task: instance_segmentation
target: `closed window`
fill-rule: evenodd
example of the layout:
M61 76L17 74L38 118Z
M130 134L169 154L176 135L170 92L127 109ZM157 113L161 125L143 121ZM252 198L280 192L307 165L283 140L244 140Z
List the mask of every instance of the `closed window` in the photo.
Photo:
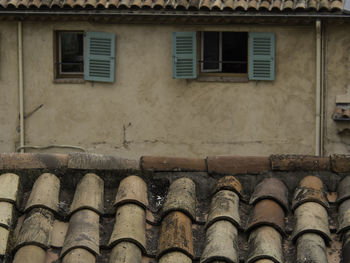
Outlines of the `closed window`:
M77 78L91 81L110 82L114 82L115 60L115 35L110 33L98 32L68 31L56 31L55 34L56 45L55 70L55 78L58 79Z

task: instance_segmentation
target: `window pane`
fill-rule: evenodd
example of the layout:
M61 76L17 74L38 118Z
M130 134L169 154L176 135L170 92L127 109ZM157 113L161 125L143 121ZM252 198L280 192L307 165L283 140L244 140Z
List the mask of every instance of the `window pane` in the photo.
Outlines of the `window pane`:
M233 73L247 73L247 69L248 45L247 41L248 39L248 32L222 32L222 57L223 63L222 68L222 72Z
M203 65L203 70L212 70L219 69L219 62L220 58L219 53L219 32L203 32L203 57L202 59L204 60Z
M61 73L83 73L83 33L71 32L60 32L60 43Z

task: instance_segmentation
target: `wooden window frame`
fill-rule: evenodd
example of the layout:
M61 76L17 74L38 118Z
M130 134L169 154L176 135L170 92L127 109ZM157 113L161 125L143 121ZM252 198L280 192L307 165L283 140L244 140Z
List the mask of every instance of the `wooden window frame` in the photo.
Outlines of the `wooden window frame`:
M54 33L54 58L55 56L54 63L54 75L55 81L65 80L69 79L76 80L84 80L84 68L82 72L80 73L61 73L61 67L60 69L61 59L60 54L61 49L60 40L60 35L62 32L77 33L82 34L84 38L85 32L81 30L55 30ZM85 47L85 41L83 41L83 67L84 67L84 63L85 57L84 59ZM80 83L80 81L76 82L74 83ZM65 84L65 81L61 82Z
M202 71L203 63L199 62L203 59L203 32L219 32L220 34L220 45L222 42L222 32L233 32L231 31L198 31L197 34L197 56L199 59L197 65L197 72L198 80L203 81L217 81L240 82L248 82L249 80L248 76L249 72L249 64L248 66L249 58L249 41L247 41L247 48L248 52L247 57L247 73L228 73L214 72ZM221 53L221 57L222 55L222 47L220 47ZM248 34L248 39L249 37L249 32L247 32Z

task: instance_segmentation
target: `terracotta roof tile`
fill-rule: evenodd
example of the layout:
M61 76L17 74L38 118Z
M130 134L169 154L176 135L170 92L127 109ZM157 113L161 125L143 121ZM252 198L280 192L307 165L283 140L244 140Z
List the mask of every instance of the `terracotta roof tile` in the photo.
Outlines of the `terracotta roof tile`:
M9 173L5 173L0 176L0 200L10 202L15 204L18 199L19 180L19 176L15 174Z
M338 194L337 203L340 203L345 200L350 199L350 176L346 176L344 179L339 182L338 189Z
M211 206L210 211L208 215L207 222L207 227L208 227L215 222L221 220L225 220L229 221L237 227L240 227L239 206L239 198L237 194L233 192L226 190L221 190L214 195L211 202Z
M133 243L129 242L120 242L113 248L110 257L109 262L112 263L120 263L137 262L141 262L142 258L142 254L141 250L138 246Z
M12 221L14 210L13 204L12 204L8 202L0 202L0 226L5 228L8 229L12 226Z
M193 258L194 254L191 219L186 215L182 212L174 211L169 214L163 218L161 226L161 231L159 241L159 246L158 257L160 258L167 253L173 251L178 251L182 252L191 258Z
M196 217L195 212L196 214L196 193L195 186L194 182L190 179L186 178L182 178L173 182L170 186L168 194L165 203L164 202L162 213L163 217L172 211L181 211L190 217L194 221Z
M279 232L273 228L268 226L264 226L258 228L251 233L249 237L249 250L248 252L247 263L252 263L260 259L269 259L277 263L282 263L283 261L282 242L282 238Z
M346 231L343 236L343 243L342 256L343 262L350 262L350 231Z
M114 170L102 169L103 165L112 166L105 157L99 156L101 163L92 158L85 158L83 164L90 169L60 168L44 169L48 172L55 172L57 177L52 174L46 176L53 182L49 183L40 183L45 177L40 169L22 169L10 180L0 178L7 187L0 185L0 262L3 257L6 262L32 263L27 259L33 259L35 263L73 262L78 263L127 263L131 262L154 263L174 263L209 262L222 263L233 262L270 263L282 262L282 254L286 263L301 263L304 258L310 262L322 263L326 255L330 263L346 262L350 260L348 250L350 242L348 226L349 201L347 177L340 181L343 175L330 170L321 173L309 171L309 164L301 163L306 167L290 166L290 170L262 172L258 175L249 175L223 176L206 172L162 171L164 172L127 170L123 168ZM293 213L286 214L281 206L288 207L291 202L298 203ZM239 221L246 223L250 215L247 232L244 233L238 229ZM24 212L25 205L39 199L31 197L41 194L39 201ZM336 198L335 191L338 187L338 203L328 202L325 196ZM97 162L101 169L93 169L94 175L86 175ZM74 207L74 202L79 204L72 214L69 214L71 203ZM59 206L54 214L51 206L44 203L48 202ZM295 197L287 197L288 190L296 192ZM321 202L315 202L314 196L323 198ZM318 177L305 176L306 171ZM50 196L56 196L59 190L59 196L51 201ZM0 169L0 174L9 171ZM21 160L18 155L14 155L17 160ZM92 159L92 164L88 163L87 159ZM331 240L330 246L326 248L327 243ZM297 160L304 159L292 157Z
M341 173L345 173L350 172L350 156L348 155L331 155L331 161L332 169L334 172Z
M274 228L278 231L283 235L285 231L284 218L284 212L282 208L279 204L274 201L268 199L264 199L255 204L248 221L246 231L249 232L259 227L264 226L270 226Z
M26 212L33 208L38 207L45 208L58 213L59 194L60 186L60 181L55 175L48 173L44 173L36 180L33 187L28 200L25 207L25 212Z
M73 201L70 208L70 215L77 211L83 209L90 209L96 213L103 214L104 210L104 202L103 204L104 198L104 181L99 177L96 174L88 173L82 179L79 183L76 189Z
M95 255L83 248L77 248L70 250L63 258L62 263L95 263Z
M294 210L300 205L306 202L316 202L320 204L326 208L327 209L329 209L329 205L324 187L322 181L318 177L314 176L306 176L300 181L299 186L295 189L292 205L292 209Z
M326 246L324 240L320 235L312 233L307 233L300 236L297 241L297 262L311 262L324 263L328 263L327 257L326 254Z
M295 242L297 238L305 233L316 233L323 237L327 243L331 240L330 236L330 232L328 222L328 216L327 211L324 207L317 203L313 202L307 202L297 207L294 213L296 222L294 230L292 237L293 241Z
M237 237L238 233L237 228L229 221L223 220L219 220L214 223L207 229L206 234L206 238L205 245L201 259L200 263L204 263L216 261L223 261L233 263L238 263L239 260L238 253Z
M54 217L53 213L48 210L40 208L34 208L27 214L21 228L15 244L15 250L25 245L30 245L34 244L41 247L45 249L49 248L51 241L52 230L54 221Z
M242 197L242 186L240 182L233 176L226 176L217 180L216 188L215 191L217 192L221 190L227 190L232 191L236 193L241 197Z
M196 159L194 158L190 159L186 158L168 157L162 157L143 156L141 159L141 166L143 170L160 171L207 171L206 163L205 159Z
M139 177L137 176L129 176L121 181L118 190L115 200L114 205L116 206L120 206L121 204L130 203L134 203L139 205L145 208L148 206L147 187L146 183Z
M289 205L288 204L288 190L284 183L280 180L276 178L266 178L256 186L254 192L251 197L249 203L252 205L263 199L270 199L276 201L284 210L287 214Z
M272 170L282 171L303 170L313 171L326 170L330 170L330 161L328 157L305 156L291 155L271 155L270 158ZM285 5L284 9L288 8L289 3L292 10L294 4L292 0L284 3Z
M245 173L257 174L268 171L270 168L270 162L268 157L254 157L228 156L211 156L207 158L208 170L209 173L224 174L233 174L231 175L240 174L247 174Z
M122 241L126 241L134 243L139 246L139 247L145 254L146 250L146 238L145 227L146 221L145 216L145 212L144 208L134 204L126 204L117 208L116 214L116 218L114 228L109 243L110 247Z
M7 229L3 227L0 227L0 255L3 256L4 256L7 251L7 247L9 235L10 231Z
M69 226L68 222L64 222L57 220L55 220L53 226L52 234L51 245L53 247L63 247L65 237L67 233L68 227Z
M83 209L78 211L72 215L69 221L69 225L67 233L61 253L61 257L64 257L67 253L73 249L78 248L83 248L87 250L96 255L98 255L100 250L99 249L99 215L95 212L87 209Z
M350 199L348 199L344 201L339 205L338 226L338 231L339 233L350 229Z
M22 247L17 251L13 261L13 263L30 263L34 262L39 263L45 263L46 256L46 252L43 248L33 245L28 245L23 247Z
M170 252L166 254L160 258L159 263L177 263L181 262L182 263L192 263L192 259L186 255L181 252L173 251L175 252Z

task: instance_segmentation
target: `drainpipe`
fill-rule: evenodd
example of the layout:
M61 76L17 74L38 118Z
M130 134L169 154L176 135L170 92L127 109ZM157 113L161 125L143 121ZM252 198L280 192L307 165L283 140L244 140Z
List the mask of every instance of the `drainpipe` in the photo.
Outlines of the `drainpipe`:
M322 63L323 59L323 54L324 52L322 42L322 24L320 19L316 19L316 29L315 27L316 32L316 112L315 116L316 120L316 125L315 148L315 156L322 156L323 154L323 110L323 97L324 93L323 88L323 67Z
M22 21L18 21L18 73L19 101L19 114L20 142L20 147L24 147L25 143L24 138L24 98L23 77L23 56L22 27ZM21 148L21 153L24 153L24 148Z

